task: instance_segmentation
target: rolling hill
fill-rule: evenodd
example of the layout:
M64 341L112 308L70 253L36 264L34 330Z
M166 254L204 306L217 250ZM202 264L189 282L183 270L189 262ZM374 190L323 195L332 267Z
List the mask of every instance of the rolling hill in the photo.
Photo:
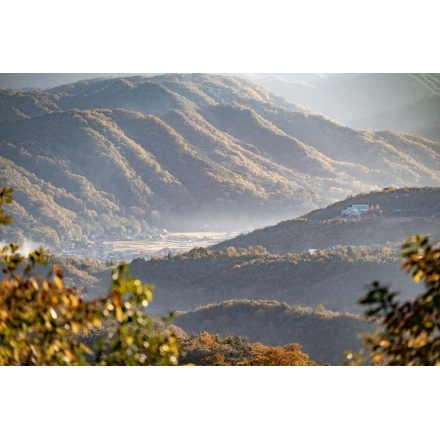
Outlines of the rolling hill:
M273 253L304 252L310 249L324 249L339 245L343 246L400 245L407 236L419 233L430 236L435 241L440 240L440 187L427 187L423 188L391 188L356 195L330 205L325 208L316 210L295 219L284 221L272 226L267 226L222 242L212 248L216 250L225 249L230 246L245 248L252 246L261 246ZM361 219L350 219L340 215L343 209L354 204L378 205L383 215L377 216L367 216Z
M233 299L257 299L281 301L293 306L315 306L320 303L329 310L352 313L359 313L364 310L357 303L358 299L365 294L369 285L375 280L402 292L402 297L409 298L419 293L419 288L401 269L400 246L408 235L419 233L430 235L432 242L440 241L439 209L440 187L391 189L358 195L295 219L257 230L220 243L209 248L195 248L186 253L147 260L141 258L131 261L130 271L137 277L156 286L152 309L157 313L172 310L190 310L196 307ZM343 219L340 215L341 209L350 204L378 204L383 208L381 216L359 219Z
M86 240L92 238L137 236L154 227L173 229L196 229L206 224L226 228L240 228L245 224L263 226L291 218L345 198L349 194L371 191L390 186L440 186L440 143L415 136L386 131L376 132L357 131L300 107L243 78L201 74L170 74L151 77L106 78L82 81L42 91L0 90L0 185L15 187L11 239L30 238L50 246L57 245L71 238Z
M401 260L396 249L391 247L349 246L340 246L317 252L313 255L306 253L272 254L262 247L236 248L231 246L221 252L197 247L186 253L164 258L154 258L147 260L140 258L133 260L129 266L130 273L143 282L154 284L154 299L150 307L151 312L157 315L176 310L190 310L196 307L233 299L251 299L274 300L300 306L315 306L320 303L329 310L352 313L360 313L364 310L357 303L358 299L365 294L372 281L377 280L403 292L407 298L417 293L417 287L400 269Z
M259 342L272 346L299 343L305 353L309 355L311 359L322 364L343 365L345 360L344 353L347 350L357 351L361 349L361 340L358 336L364 333L369 333L375 330L377 326L358 315L331 312L320 306L314 308L308 307L294 307L274 301L254 300L233 300L198 308L194 311L182 313L177 315L174 322L188 334L206 331L212 334L218 334L222 336L233 335L244 337L253 342Z

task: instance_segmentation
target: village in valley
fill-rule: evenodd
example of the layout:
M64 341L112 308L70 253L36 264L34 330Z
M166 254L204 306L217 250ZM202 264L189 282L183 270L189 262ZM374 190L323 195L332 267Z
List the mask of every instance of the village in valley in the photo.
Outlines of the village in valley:
M118 263L122 261L129 262L137 258L143 258L148 259L154 257L163 257L169 255L173 255L191 250L195 247L205 247L213 245L221 241L234 237L239 232L217 232L206 230L195 232L170 232L165 229L159 229L155 228L150 234L139 236L129 236L125 238L116 238L108 240L104 240L97 238L85 241L72 239L66 242L58 249L51 249L52 252L66 257L83 258L89 258L106 263Z

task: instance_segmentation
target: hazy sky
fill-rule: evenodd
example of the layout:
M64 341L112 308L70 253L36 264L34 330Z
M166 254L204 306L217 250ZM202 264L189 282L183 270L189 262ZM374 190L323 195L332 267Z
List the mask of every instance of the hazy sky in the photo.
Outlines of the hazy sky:
M28 87L46 89L87 79L103 77L123 77L132 75L153 76L161 73L0 73L0 88L4 88L19 89ZM232 73L225 73L225 75L229 75ZM242 74L233 74L237 76ZM249 76L253 74L245 74Z
M0 88L9 88L16 89L30 87L45 89L82 80L98 77L121 76L133 75L129 73L0 73Z
M33 88L46 89L87 79L103 77L118 77L134 75L153 76L161 73L0 73L0 89L14 89ZM305 73L290 73L291 78L297 77L299 81L303 80L317 74ZM252 80L254 76L262 74L254 73L223 73L220 75L244 75Z

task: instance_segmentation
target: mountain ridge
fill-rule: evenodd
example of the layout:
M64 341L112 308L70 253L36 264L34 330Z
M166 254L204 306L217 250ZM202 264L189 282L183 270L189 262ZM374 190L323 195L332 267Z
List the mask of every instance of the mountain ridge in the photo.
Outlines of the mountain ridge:
M69 238L103 236L110 231L123 237L127 229L145 232L149 227L184 228L207 224L219 224L229 228L249 223L263 225L294 217L354 193L376 190L386 186L440 186L440 143L422 138L397 133L356 131L287 101L244 78L201 74L170 74L160 76L88 80L43 91L0 91L0 165L2 169L1 185L16 187L18 205L16 212L16 233L34 231L28 226L41 220L51 230L49 234L36 233L35 239L50 238L51 243L59 243ZM46 218L59 202L64 212L48 226ZM36 186L29 190L24 176L30 176ZM21 179L17 169L24 169Z

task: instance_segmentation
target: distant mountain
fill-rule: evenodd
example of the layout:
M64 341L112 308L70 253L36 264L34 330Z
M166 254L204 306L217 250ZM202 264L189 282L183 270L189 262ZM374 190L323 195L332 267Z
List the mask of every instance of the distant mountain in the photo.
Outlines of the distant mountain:
M361 349L361 340L357 337L361 334L374 331L377 326L358 315L335 313L327 310L321 305L317 307L292 307L286 304L275 301L251 300L236 300L200 307L193 311L178 314L174 320L175 324L179 326L188 334L205 331L223 336L228 335L234 335L244 337L250 341L257 342L273 346L299 343L304 351L316 362L342 366L345 360L344 353L347 350L357 351Z
M277 94L283 96L287 99L314 111L321 113L353 128L365 130L393 130L422 136L435 140L440 140L440 73L391 73L359 74L324 74L320 75L274 74L254 74L250 77L257 83Z
M175 229L199 228L207 224L229 229L248 224L265 225L296 216L344 198L349 194L375 190L387 186L440 186L440 143L393 132L359 132L343 126L323 116L311 113L244 78L201 74L171 74L152 77L137 76L87 80L42 91L0 91L0 185L14 187L16 204L12 207L15 227L12 238L29 238L49 244L58 244L70 238L80 239L137 236L152 227Z

